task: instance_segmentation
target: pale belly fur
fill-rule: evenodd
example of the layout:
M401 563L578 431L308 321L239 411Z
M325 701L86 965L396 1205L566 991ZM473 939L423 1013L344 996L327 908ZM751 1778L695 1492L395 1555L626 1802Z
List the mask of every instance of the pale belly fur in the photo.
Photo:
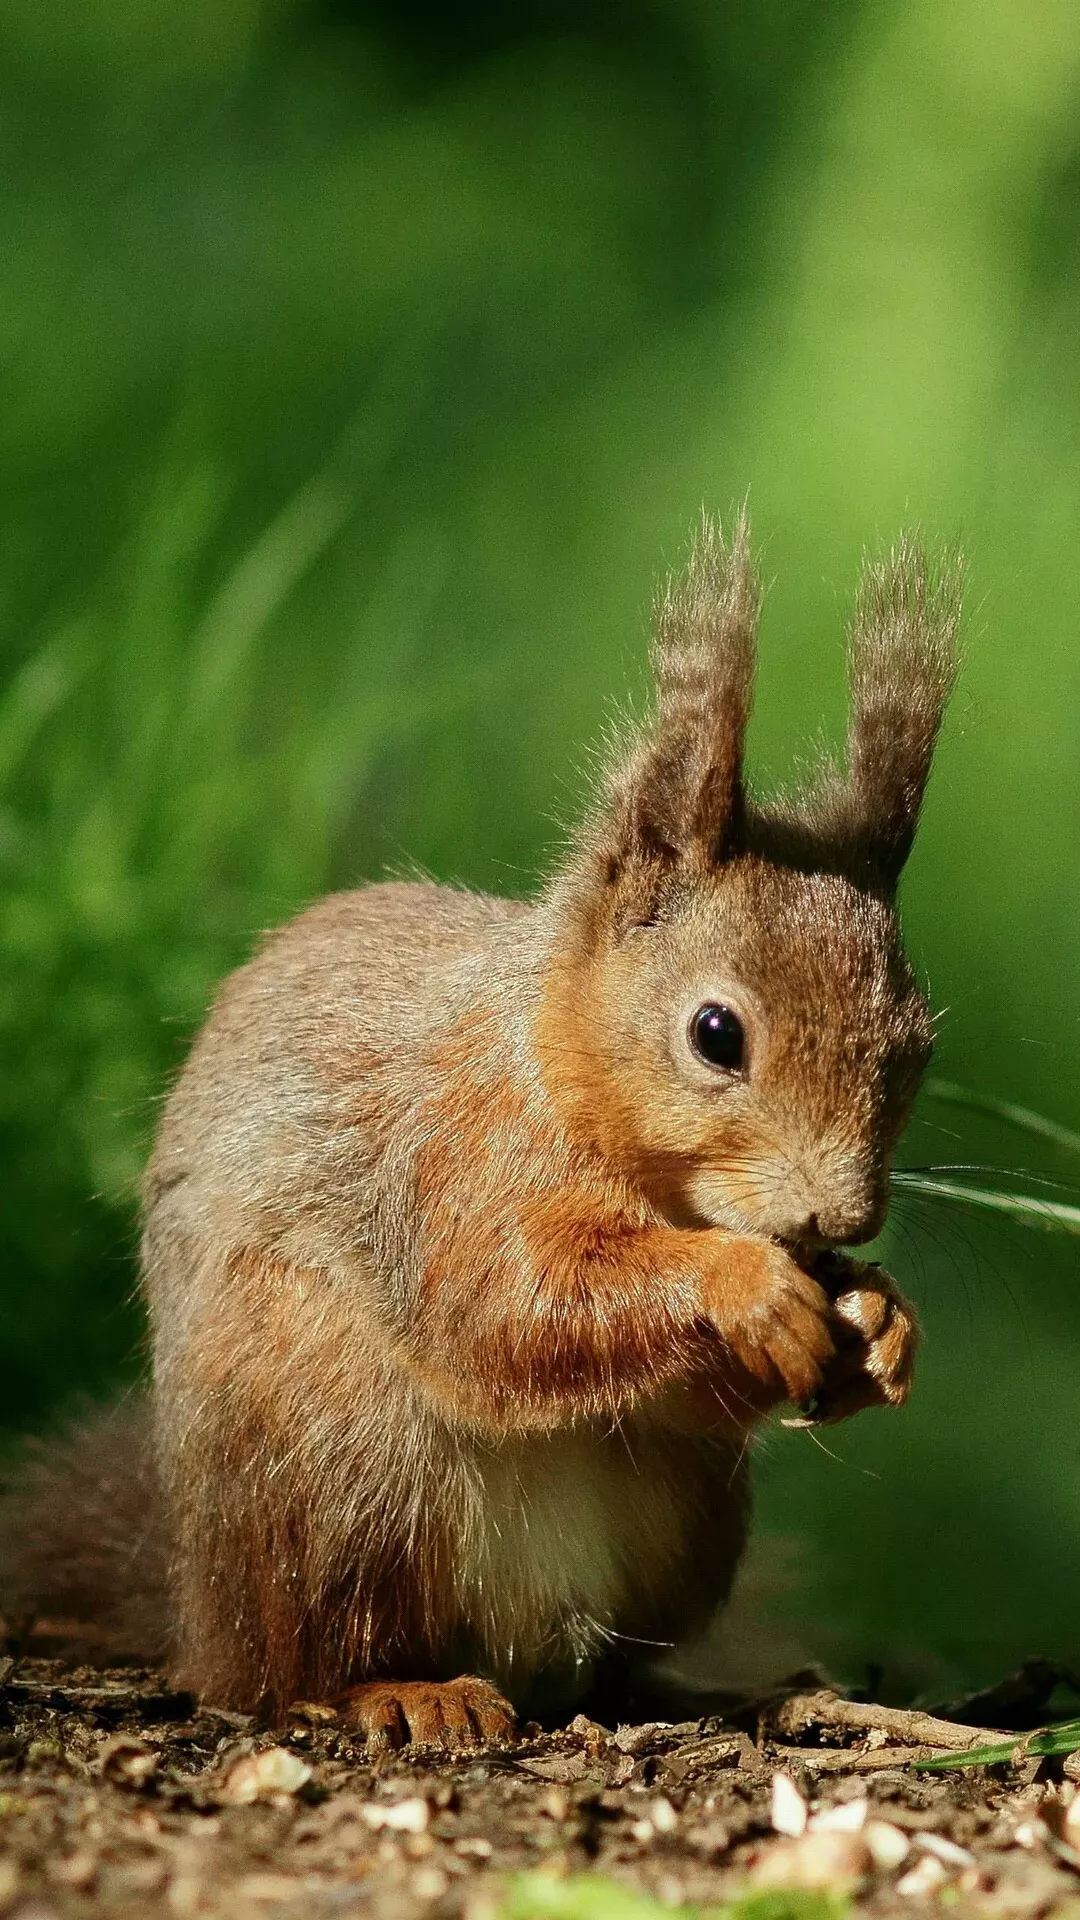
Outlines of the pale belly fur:
M488 1447L477 1442L468 1455L463 1534L459 1542L458 1595L464 1646L514 1694L536 1685L543 1695L574 1692L598 1654L624 1640L633 1651L636 1628L656 1610L669 1611L703 1520L701 1447L652 1428L596 1426L564 1432L516 1437ZM667 1641L639 1641L636 1650L643 1659L659 1654Z

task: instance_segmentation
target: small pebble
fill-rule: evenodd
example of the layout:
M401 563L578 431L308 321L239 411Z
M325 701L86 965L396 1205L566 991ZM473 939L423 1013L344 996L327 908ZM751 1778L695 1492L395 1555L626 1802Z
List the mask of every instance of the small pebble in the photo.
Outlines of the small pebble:
M278 1794L293 1795L312 1778L312 1769L306 1762L283 1747L272 1747L240 1758L231 1768L222 1787L222 1798L233 1804L250 1804L262 1798Z
M485 1838L478 1836L476 1837L463 1837L454 1842L454 1851L462 1857L485 1861L491 1858L493 1851L493 1844Z
M752 1878L758 1886L785 1886L812 1889L826 1888L841 1892L852 1892L866 1876L872 1865L872 1857L861 1835L827 1832L811 1832L774 1844L765 1850L753 1870Z
M648 1804L648 1816L657 1834L670 1834L678 1827L678 1816L670 1801L665 1796L659 1796Z
M908 1856L910 1845L907 1835L890 1822L874 1819L866 1822L862 1830L862 1836L871 1854L875 1867L880 1871L894 1871Z
M360 1807L360 1815L367 1825L376 1830L384 1829L414 1834L426 1832L430 1819L430 1811L427 1801L417 1796L393 1802L372 1801Z
M864 1797L836 1803L811 1815L809 1825L814 1832L858 1832L863 1829L866 1818L868 1801Z
M558 1822L564 1821L568 1816L570 1809L569 1797L563 1789L553 1785L542 1796L538 1804L538 1811L544 1816Z
M956 1868L967 1868L975 1865L974 1856L966 1849L959 1846L942 1836L930 1831L920 1831L912 1834L912 1842L916 1849L930 1854L937 1858L942 1864Z
M447 1891L449 1884L448 1877L442 1869L433 1865L418 1868L412 1877L411 1884L412 1890L417 1898L426 1902L440 1899Z
M949 1877L946 1867L931 1853L924 1853L921 1859L897 1882L896 1892L903 1897L918 1898L929 1898L943 1886Z

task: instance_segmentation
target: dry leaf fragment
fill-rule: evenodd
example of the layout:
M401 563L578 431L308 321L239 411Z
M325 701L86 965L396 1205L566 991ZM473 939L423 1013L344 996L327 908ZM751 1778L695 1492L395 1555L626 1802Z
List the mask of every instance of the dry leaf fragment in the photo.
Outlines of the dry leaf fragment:
M800 1837L807 1830L808 1810L806 1802L790 1775L778 1770L772 1776L770 1813L771 1823L775 1832L794 1838Z
M261 1798L277 1794L293 1795L311 1779L312 1771L310 1766L286 1748L272 1747L240 1758L230 1770L222 1788L222 1798L233 1804L250 1804Z
M557 1754L546 1758L525 1760L519 1763L521 1770L539 1779L561 1784L575 1783L584 1779L588 1769L586 1755L580 1751L567 1754Z
M668 1732L672 1723L657 1721L639 1725L621 1724L617 1729L613 1737L614 1743L621 1753L635 1756L641 1754L654 1744L657 1735L662 1735Z
M569 1724L568 1732L577 1735L582 1741L586 1752L594 1759L604 1752L609 1743L611 1737L607 1729L580 1712Z
M724 1736L693 1741L667 1754L664 1760L664 1772L668 1779L679 1784L688 1778L711 1769L739 1765L749 1771L762 1774L766 1771L765 1764L746 1734L736 1736Z

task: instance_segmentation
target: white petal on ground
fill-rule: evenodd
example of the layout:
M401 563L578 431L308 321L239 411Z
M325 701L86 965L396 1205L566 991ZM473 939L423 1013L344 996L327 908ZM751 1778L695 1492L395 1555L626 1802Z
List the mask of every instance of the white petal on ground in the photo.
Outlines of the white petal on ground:
M780 1771L773 1773L771 1791L771 1821L774 1831L796 1839L805 1833L808 1821L808 1810L807 1803L789 1775Z

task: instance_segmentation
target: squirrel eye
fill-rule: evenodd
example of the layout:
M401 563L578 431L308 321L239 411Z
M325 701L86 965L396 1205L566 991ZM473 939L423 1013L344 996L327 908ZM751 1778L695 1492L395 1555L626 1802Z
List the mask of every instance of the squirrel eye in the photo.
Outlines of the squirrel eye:
M737 1072L743 1067L745 1055L745 1035L742 1022L732 1009L723 1005L708 1003L699 1008L692 1017L689 1026L689 1037L692 1048L708 1065Z

